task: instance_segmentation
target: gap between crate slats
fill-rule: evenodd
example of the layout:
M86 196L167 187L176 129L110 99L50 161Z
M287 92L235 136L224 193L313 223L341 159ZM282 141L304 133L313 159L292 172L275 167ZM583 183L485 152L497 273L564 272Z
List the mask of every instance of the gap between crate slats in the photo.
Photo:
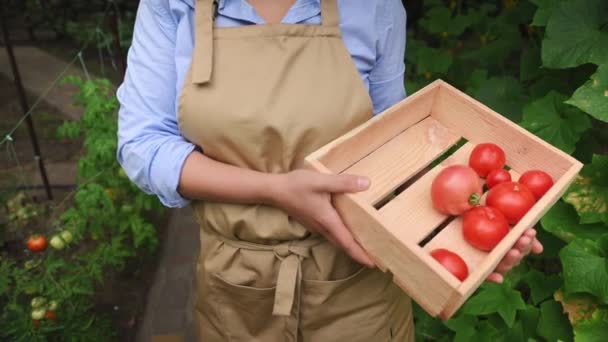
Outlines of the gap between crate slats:
M369 177L371 181L371 187L366 191L357 193L357 197L368 203L375 205L381 200L410 178L419 172L429 163L459 141L460 136L455 135L433 118L429 117L414 125L344 171L344 173L362 175Z

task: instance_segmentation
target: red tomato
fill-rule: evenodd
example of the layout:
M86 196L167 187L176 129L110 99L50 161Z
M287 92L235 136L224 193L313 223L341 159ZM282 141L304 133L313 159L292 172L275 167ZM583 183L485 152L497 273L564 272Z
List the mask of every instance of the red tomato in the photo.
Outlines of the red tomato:
M503 214L498 210L494 208L486 206L479 206L468 211L464 216L462 229L464 239L475 248L485 251L490 251L506 236L509 231L509 225L507 220Z
M470 154L469 161L469 166L475 170L480 177L486 177L488 173L496 169L501 169L505 166L506 159L504 151L498 146L492 143L483 143L477 145Z
M29 250L33 252L37 252L44 251L47 247L47 241L45 237L43 236L38 235L34 235L30 237L29 237L26 243Z
M503 169L497 169L492 171L487 175L486 180L486 186L487 184L489 190L498 184L506 182L510 182L512 180L511 175L507 170Z
M516 224L528 211L535 204L535 198L533 194L526 186L516 182L506 182L497 185L488 192L486 201L486 205L497 209L502 212L510 224Z
M465 262L460 256L455 253L445 249L440 248L434 250L430 253L432 257L436 260L451 273L457 278L462 281L468 276L468 268Z
M531 170L523 173L520 177L518 181L519 183L523 184L530 189L530 190L534 195L537 200L541 198L553 185L553 179L548 174L543 171L539 170Z
M463 165L453 165L442 170L434 179L431 188L431 198L433 203L433 207L440 212L447 215L460 215L479 203L479 199L482 193L482 183L473 169Z
M47 311L46 314L46 318L50 320L56 320L56 315L54 311Z

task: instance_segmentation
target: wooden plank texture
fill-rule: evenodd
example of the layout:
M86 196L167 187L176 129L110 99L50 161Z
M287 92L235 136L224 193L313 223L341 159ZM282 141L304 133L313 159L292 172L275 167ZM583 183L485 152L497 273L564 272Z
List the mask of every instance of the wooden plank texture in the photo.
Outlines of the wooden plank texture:
M364 175L370 178L372 186L366 191L357 193L357 197L368 203L375 204L394 190L400 185L422 170L429 163L459 141L460 137L454 134L444 127L435 119L428 117L403 132L382 146L344 171L343 173Z
M451 165L467 163L469 154L473 147L471 143L466 143L447 159L432 169L399 195L380 209L380 219L387 229L393 233L399 240L406 241L410 241L417 244L421 241L448 217L436 211L432 206L430 191L432 182L438 173L445 168Z
M433 105L435 94L441 82L437 82L430 85L410 96L342 136L307 156L306 160L318 160L335 174L340 173L408 128L430 115L430 111Z

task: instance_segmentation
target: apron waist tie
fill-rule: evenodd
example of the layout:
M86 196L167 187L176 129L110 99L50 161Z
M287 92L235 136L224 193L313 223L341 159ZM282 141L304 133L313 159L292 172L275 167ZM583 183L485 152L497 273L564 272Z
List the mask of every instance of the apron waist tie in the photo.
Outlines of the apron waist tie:
M281 262L277 278L273 310L273 315L282 316L290 316L295 299L300 297L302 274L301 262L305 258L311 257L311 248L325 241L323 237L317 236L303 240L296 240L274 245L270 245L258 244L245 241L233 240L220 236L221 241L236 248L258 251L272 251ZM298 292L296 297L296 288Z

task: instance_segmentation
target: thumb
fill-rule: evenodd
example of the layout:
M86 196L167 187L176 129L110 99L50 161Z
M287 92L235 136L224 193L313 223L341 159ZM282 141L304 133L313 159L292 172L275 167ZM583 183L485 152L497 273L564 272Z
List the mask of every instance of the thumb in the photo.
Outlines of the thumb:
M321 175L320 182L320 190L333 193L342 193L357 192L365 190L369 188L370 184L370 180L366 177L354 175L341 174L343 175Z

